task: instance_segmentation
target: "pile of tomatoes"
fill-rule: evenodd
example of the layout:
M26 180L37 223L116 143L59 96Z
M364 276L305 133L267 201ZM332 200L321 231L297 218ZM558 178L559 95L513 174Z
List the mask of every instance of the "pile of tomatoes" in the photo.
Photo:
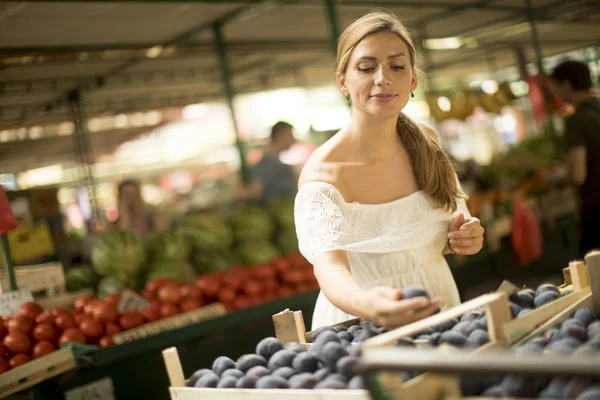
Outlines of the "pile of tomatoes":
M239 310L319 287L311 265L297 252L285 258L278 258L268 264L249 267L235 266L226 271L198 277L194 284L183 284L176 281L160 278L150 280L139 294L148 301L148 307L142 310L119 313L118 308L122 293L110 294L103 300L92 297L82 297L76 301L72 310L57 308L46 311L38 304L31 302L24 303L19 309L15 317L0 320L0 373L52 352L66 342L89 344L104 348L114 344L112 335L185 312L194 310L211 303L222 302L228 311Z
M318 288L319 286L314 274L312 266L300 253L292 253L286 257L276 258L268 264L247 267L235 266L225 271L196 277L196 285L201 291L206 301L211 302L215 301L223 303L228 311L240 310L284 297Z

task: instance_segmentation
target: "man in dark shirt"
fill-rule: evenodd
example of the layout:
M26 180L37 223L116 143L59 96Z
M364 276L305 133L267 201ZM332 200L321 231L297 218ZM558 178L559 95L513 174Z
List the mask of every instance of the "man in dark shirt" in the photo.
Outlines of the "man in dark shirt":
M292 167L280 161L279 157L282 152L289 149L295 142L293 131L293 126L288 123L279 121L272 127L270 136L271 142L257 165L252 170L253 181L250 186L250 196L258 199L261 203L266 204L272 200L279 197L294 197L297 191L297 177Z
M563 101L572 105L575 109L575 113L567 118L564 131L566 148L568 155L568 165L569 179L574 185L578 186L581 199L581 212L582 236L580 248L583 254L593 249L600 249L600 101L593 97L590 70L586 64L576 61L565 61L556 67L552 74L552 79L556 91Z

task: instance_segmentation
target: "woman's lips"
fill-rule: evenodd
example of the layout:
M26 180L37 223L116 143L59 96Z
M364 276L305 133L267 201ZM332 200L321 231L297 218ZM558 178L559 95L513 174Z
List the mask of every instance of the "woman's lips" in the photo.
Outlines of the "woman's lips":
M378 102L388 102L393 100L398 96L395 94L375 94L377 95L372 95L371 98Z

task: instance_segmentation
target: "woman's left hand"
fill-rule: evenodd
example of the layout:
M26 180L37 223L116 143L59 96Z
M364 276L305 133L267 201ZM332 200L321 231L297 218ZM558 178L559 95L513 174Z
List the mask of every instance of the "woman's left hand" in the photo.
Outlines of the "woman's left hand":
M463 213L461 213L454 217L450 224L448 236L448 245L451 251L457 254L466 255L472 255L477 253L481 250L483 243L484 228L482 227L478 218L472 217L466 219Z

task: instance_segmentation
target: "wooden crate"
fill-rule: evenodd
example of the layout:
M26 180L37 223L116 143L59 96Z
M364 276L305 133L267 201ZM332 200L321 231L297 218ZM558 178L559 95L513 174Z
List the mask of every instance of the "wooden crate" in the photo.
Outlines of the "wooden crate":
M201 321L215 318L226 313L224 305L220 303L214 303L198 309L186 312L135 328L113 335L113 339L116 344L126 343L135 340L158 334L165 331L169 331L187 326Z
M598 315L600 311L600 251L595 251L588 254L585 259L585 264L578 262L571 263L565 275L569 277L562 289L573 288L573 293L537 309L520 318L498 326L495 320L490 326L488 317L488 326L495 329L496 341L503 341L504 346L517 346L536 336L541 334L565 321L578 309L588 307ZM391 399L417 398L425 400L439 400L464 399L460 390L460 383L457 377L442 374L426 373L405 383L401 382L396 373L383 371L379 380ZM451 319L450 315L457 316L458 312L450 312L468 303L407 326L367 340L363 345L363 355L366 360L387 346L387 351L391 350L390 345L400 338L412 335L430 326L429 320L435 324ZM524 363L524 358L516 358L515 367ZM491 346L485 346L472 353L489 350ZM545 357L545 364L551 363L552 357ZM468 397L472 399L487 400L482 397ZM564 362L565 358L560 356L558 363ZM600 367L595 359L596 366Z
M0 398L3 398L27 388L31 387L38 383L63 373L72 369L76 368L76 362L73 354L71 350L66 348L57 350L47 355L31 361L8 371L0 375Z
M44 292L48 289L55 289L60 293L66 293L66 283L62 263L51 263L35 265L15 267L15 277L18 288L28 290L33 294L38 294ZM8 277L4 270L0 272L0 292L9 290Z
M74 304L76 300L82 297L90 297L94 295L94 290L91 288L87 289L83 289L72 292L60 293L54 296L35 296L33 300L46 310L50 310L55 307L67 309L72 309Z
M185 386L185 379L177 349L174 347L163 350L162 353L170 383L169 391L172 399L183 400L270 400L292 399L313 400L371 400L366 390L331 390L297 389L225 389L203 388L193 388Z

